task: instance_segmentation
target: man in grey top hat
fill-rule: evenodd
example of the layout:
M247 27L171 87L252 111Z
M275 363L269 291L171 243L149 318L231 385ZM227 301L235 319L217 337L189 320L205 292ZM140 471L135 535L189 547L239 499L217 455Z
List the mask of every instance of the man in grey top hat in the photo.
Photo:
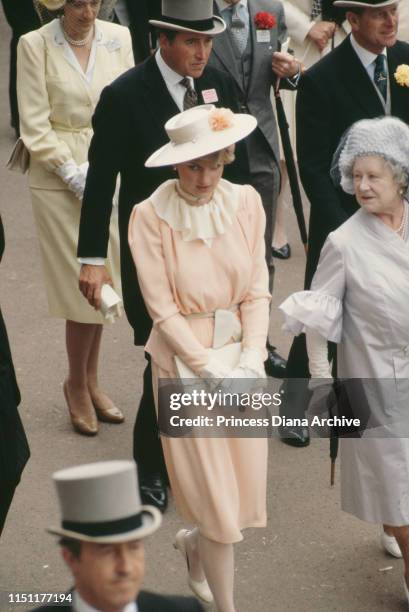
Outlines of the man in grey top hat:
M83 465L61 470L53 475L59 499L62 517L61 526L49 528L49 532L60 537L62 555L71 572L74 582L73 590L66 594L64 604L36 609L50 612L62 610L80 612L199 612L203 609L196 600L192 598L159 595L140 590L144 575L145 563L143 539L158 529L161 523L161 515L157 507L141 505L138 492L136 465L130 461L109 461Z

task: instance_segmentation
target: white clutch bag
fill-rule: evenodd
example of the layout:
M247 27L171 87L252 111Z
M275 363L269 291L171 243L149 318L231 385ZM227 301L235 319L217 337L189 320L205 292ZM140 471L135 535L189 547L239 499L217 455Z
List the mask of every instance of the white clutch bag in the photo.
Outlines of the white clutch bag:
M9 159L6 165L7 169L24 174L29 169L30 155L21 138L19 138L16 143L12 151Z
M220 362L227 367L233 369L238 365L241 356L242 346L240 342L235 342L216 349L209 349L212 357L216 358ZM192 371L177 355L174 356L177 373L181 379L195 378L197 379L200 377Z

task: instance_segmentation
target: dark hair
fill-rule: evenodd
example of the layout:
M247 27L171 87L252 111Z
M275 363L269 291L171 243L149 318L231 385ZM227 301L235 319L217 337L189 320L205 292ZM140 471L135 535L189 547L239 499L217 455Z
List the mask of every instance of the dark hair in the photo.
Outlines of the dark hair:
M75 558L79 559L81 554L81 541L66 537L62 537L59 541L59 545L69 550Z
M173 42L179 32L177 30L173 30L162 28L157 28L156 33L157 31L157 38L159 38L159 35L162 34L167 38L169 42Z
M347 7L346 10L346 12L351 12L355 14L360 16L364 13L365 9L365 7Z

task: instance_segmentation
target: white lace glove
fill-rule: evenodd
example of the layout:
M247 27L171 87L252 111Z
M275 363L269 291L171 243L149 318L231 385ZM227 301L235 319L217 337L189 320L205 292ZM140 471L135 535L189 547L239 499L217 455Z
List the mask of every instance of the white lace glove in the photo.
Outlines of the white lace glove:
M221 362L214 358L211 358L204 368L199 372L199 377L206 379L217 379L222 380L231 376L231 369L227 367Z
M242 350L238 365L233 370L230 375L230 378L266 378L266 375L264 365L264 358L263 351L254 347L249 347Z
M78 199L81 200L83 196L88 168L89 163L86 161L78 166L72 159L66 162L55 170L56 174L63 180Z

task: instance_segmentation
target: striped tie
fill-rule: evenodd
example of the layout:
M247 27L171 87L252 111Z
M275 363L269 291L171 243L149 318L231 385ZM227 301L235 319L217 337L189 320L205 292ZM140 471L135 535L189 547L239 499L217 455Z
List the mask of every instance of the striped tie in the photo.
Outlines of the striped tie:
M179 83L184 86L186 90L183 101L183 110L187 110L197 105L198 99L197 92L192 88L190 80L185 76Z

